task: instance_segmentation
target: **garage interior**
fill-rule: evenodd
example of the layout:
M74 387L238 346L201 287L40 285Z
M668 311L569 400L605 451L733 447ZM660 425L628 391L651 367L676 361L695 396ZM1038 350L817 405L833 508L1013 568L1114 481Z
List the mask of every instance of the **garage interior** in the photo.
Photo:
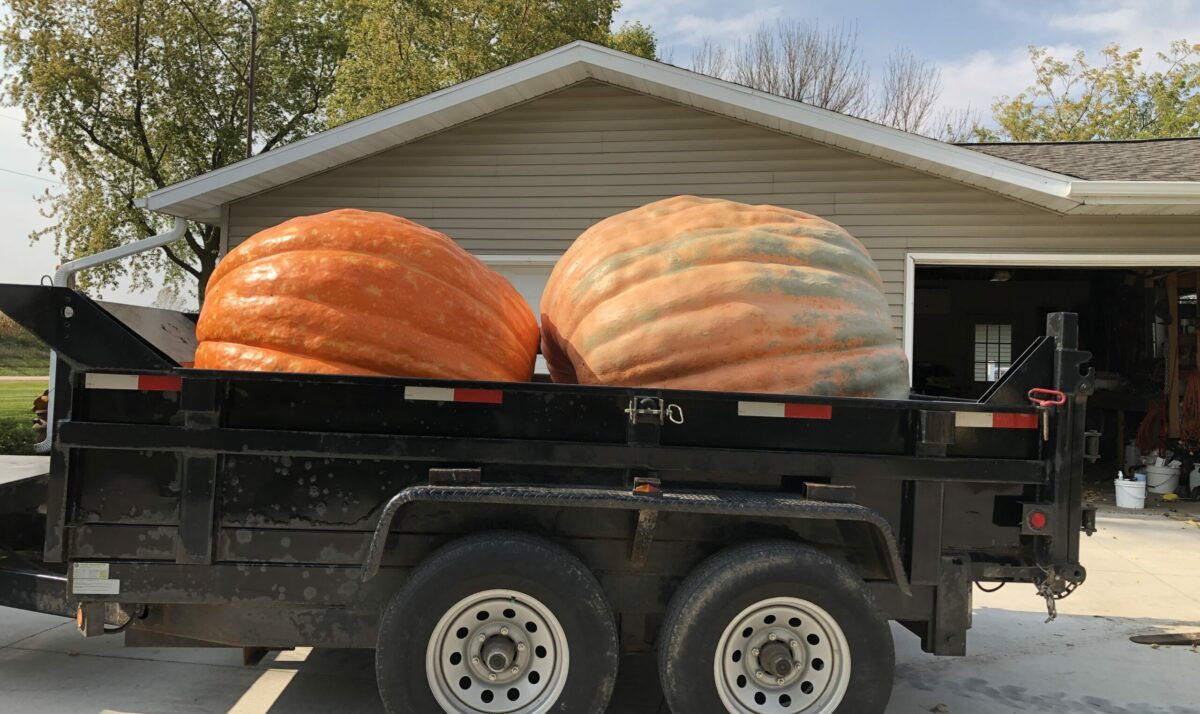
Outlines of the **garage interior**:
M916 391L932 395L977 399L1043 331L1048 312L1065 311L1079 313L1080 347L1093 353L1097 390L1088 402L1088 429L1100 433L1100 459L1087 467L1086 474L1097 485L1140 467L1139 456L1160 448L1182 462L1180 496L1200 495L1188 482L1200 448L1200 333L1197 329L1197 286L1200 282L1200 269L1172 267L1092 268L1001 266L917 266L915 271L913 323L913 380Z

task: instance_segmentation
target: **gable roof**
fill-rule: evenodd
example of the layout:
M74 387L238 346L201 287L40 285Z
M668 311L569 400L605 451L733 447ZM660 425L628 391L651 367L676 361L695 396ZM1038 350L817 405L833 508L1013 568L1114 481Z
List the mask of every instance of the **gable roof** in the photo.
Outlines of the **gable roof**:
M1143 140L1024 143L962 143L958 145L978 152L1085 180L1176 181L1200 182L1200 138L1172 138Z
M971 185L1063 213L1200 213L1200 182L1089 181L913 134L582 41L577 41L518 63L150 193L137 204L158 212L211 223L219 220L222 205L412 141L591 78L662 99Z

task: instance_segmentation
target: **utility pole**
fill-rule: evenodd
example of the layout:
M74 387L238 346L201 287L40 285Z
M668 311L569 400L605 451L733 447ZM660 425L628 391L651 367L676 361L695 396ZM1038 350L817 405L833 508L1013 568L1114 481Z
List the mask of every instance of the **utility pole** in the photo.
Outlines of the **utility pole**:
M241 4L247 8L251 17L250 52L246 78L247 90L247 122L246 145L246 157L252 156L253 152L255 91L258 20L256 9L249 0L238 0Z

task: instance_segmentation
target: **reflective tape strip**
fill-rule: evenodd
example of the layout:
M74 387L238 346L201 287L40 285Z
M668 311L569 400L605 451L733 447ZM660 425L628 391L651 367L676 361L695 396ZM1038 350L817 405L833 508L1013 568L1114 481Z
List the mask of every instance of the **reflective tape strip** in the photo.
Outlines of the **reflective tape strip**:
M459 402L497 404L503 403L503 392L499 390L475 389L458 388L454 390L454 401Z
M738 401L738 416L782 418L791 418L827 420L832 418L832 405L788 403L771 403Z
M87 373L84 377L84 387L90 389L127 390L144 391L181 391L182 377L165 375L102 374L96 373Z
M458 388L428 387L419 387L411 386L404 389L405 400L424 401L441 401L475 403L501 404L503 400L503 391L497 390Z
M1013 429L1039 429L1039 414L1007 413L971 412L955 412L955 426L962 428L990 428Z

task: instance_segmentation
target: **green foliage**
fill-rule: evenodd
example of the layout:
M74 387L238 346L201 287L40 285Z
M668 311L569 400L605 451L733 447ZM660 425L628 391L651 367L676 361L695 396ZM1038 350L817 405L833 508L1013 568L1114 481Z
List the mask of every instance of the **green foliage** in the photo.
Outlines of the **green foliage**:
M1171 43L1169 52L1157 54L1165 68L1150 73L1142 68L1142 49L1123 52L1116 43L1104 49L1102 65L1092 66L1082 50L1066 61L1052 57L1046 49L1029 48L1035 76L1035 83L1016 97L1002 97L993 107L993 117L999 128L995 130L976 127L976 134L982 141L1074 141L1107 139L1118 140L1194 136L1200 135L1200 45L1181 40Z
M651 28L638 21L632 23L626 22L622 23L619 29L611 34L606 44L613 49L654 60L657 56L657 38Z
M615 0L363 0L362 15L350 34L349 51L337 73L337 87L330 101L331 122L336 124L358 118L506 66L579 39L653 57L655 46L654 34L642 24L624 25L616 34L609 34L613 15L620 3Z
M30 454L35 440L35 433L33 427L33 401L45 391L47 384L43 381L21 381L19 382L0 382L0 454Z
M31 238L53 238L57 252L65 261L151 235L165 228L166 221L134 206L136 196L235 162L245 156L247 70L250 24L246 9L233 0L11 0L0 38L12 71L4 88L6 99L27 111L26 135L44 150L45 166L62 177L64 187L47 191L40 200L52 224ZM351 0L256 0L260 22L255 114L255 148L262 152L321 128L325 100L333 87L335 70L347 46L343 27L353 23L355 6ZM135 287L148 288L152 269L166 269L169 281L187 274L197 279L201 296L221 243L218 226L193 226L183 241L160 252L132 260L132 265L102 267L80 276L80 287L111 287L128 268Z
M0 376L43 375L47 374L49 361L49 348L6 316L0 313Z

